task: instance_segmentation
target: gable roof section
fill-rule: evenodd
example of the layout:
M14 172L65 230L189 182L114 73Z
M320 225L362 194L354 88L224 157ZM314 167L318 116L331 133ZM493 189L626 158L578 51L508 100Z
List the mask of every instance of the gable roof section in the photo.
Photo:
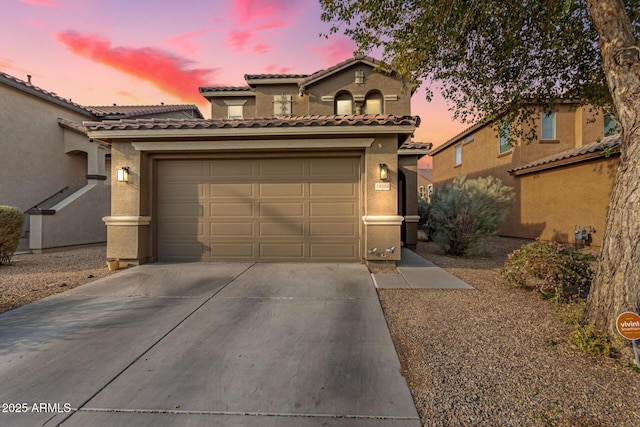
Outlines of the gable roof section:
M55 93L49 92L22 80L0 71L0 84L4 84L18 90L69 110L88 116L93 116L93 112L83 106L73 102L69 99L62 98Z
M359 55L344 61L326 69L318 71L302 79L297 84L302 87L313 84L355 64L359 63L363 63L374 68L382 64L380 61L368 56Z
M516 168L508 171L512 175L518 176L575 163L606 156L606 149L612 149L616 154L620 154L614 150L621 142L620 134L616 134L605 138L600 141L585 145L585 146L564 151Z
M244 78L247 83L248 84L253 87L257 84L298 84L300 80L305 78L309 76L308 74L245 74Z
M192 104L190 105L166 105L163 104L159 105L121 106L114 105L112 106L90 106L85 108L89 109L98 118L120 119L133 118L141 116L175 112L185 112L194 114L196 118L204 118L197 106Z

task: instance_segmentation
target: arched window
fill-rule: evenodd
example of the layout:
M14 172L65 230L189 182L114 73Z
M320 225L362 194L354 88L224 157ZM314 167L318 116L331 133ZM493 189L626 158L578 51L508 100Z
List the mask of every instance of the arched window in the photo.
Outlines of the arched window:
M345 92L338 94L335 98L335 106L334 110L336 115L346 115L353 114L353 98L349 92Z
M383 98L381 93L377 92L372 92L366 96L365 103L365 109L364 114L383 114Z

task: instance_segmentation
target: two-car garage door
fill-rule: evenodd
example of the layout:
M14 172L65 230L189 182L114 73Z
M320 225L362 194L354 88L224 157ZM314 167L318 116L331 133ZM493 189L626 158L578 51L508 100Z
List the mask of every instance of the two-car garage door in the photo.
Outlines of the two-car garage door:
M360 214L360 161L358 157L338 157L334 158L272 158L193 160L158 160L156 180L157 253L159 261L178 260L246 260L269 261L358 261L360 244L359 218Z

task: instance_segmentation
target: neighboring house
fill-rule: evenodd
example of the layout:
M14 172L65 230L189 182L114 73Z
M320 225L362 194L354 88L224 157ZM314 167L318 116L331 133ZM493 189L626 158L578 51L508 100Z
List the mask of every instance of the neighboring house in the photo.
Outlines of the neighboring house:
M430 203L433 192L433 169L418 169L418 195L419 199L423 199Z
M538 139L511 147L505 139L498 136L494 122L488 121L473 126L431 151L433 159L433 180L436 192L439 185L451 181L456 175L465 175L470 178L490 175L499 178L505 184L513 187L516 193L516 201L500 231L500 235L575 243L574 229L589 231L586 244L601 246L607 209L618 160L618 153L607 157L605 147L613 147L617 137L604 137L615 131L615 122L603 114L588 106L581 107L568 102L559 104L555 112L549 114L539 113L536 119ZM586 243L581 238L578 243Z
M29 81L24 81L4 73L0 72L0 188L0 204L15 206L27 214L24 230L25 239L20 248L40 251L44 249L106 241L106 228L101 218L110 212L110 182L109 177L110 147L106 144L90 140L81 122L91 120L137 117L203 117L196 106L181 106L85 107L35 86Z
M206 87L199 90L212 103L212 120L126 120L84 123L91 138L111 145L114 175L119 170L121 181L113 183L112 214L105 219L108 229L107 256L131 263L178 260L213 260L375 262L394 262L400 258L402 243L413 247L417 240L417 160L428 153L429 145L410 141L420 118L410 116L410 99L414 88L393 74L375 71L378 61L367 57L357 57L310 75L246 75L247 87Z

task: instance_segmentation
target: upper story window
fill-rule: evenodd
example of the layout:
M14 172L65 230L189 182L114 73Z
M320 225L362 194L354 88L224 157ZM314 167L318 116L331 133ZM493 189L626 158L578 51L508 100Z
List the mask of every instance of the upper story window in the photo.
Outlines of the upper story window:
M556 140L556 112L550 113L542 113L541 120L541 140Z
M383 97L381 93L377 92L372 93L368 94L365 100L365 109L364 114L383 114Z
M500 126L502 127L501 132L499 136L499 155L511 151L511 146L509 141L510 137L510 123L504 123Z
M418 190L418 194L419 198L423 199L427 198L424 196L426 196L425 187L423 186L419 186Z
M292 111L293 95L282 94L280 95L275 95L273 103L274 107L274 116L278 117L283 116L288 116L292 115Z
M455 147L454 152L454 166L458 166L462 164L462 145L459 145Z
M604 136L608 136L613 135L618 132L617 127L617 123L612 117L605 113L604 118Z
M345 92L340 94L335 97L335 114L340 115L346 115L353 114L353 98L350 93Z
M247 100L225 100L224 102L227 106L227 117L230 119L243 119L243 107Z

